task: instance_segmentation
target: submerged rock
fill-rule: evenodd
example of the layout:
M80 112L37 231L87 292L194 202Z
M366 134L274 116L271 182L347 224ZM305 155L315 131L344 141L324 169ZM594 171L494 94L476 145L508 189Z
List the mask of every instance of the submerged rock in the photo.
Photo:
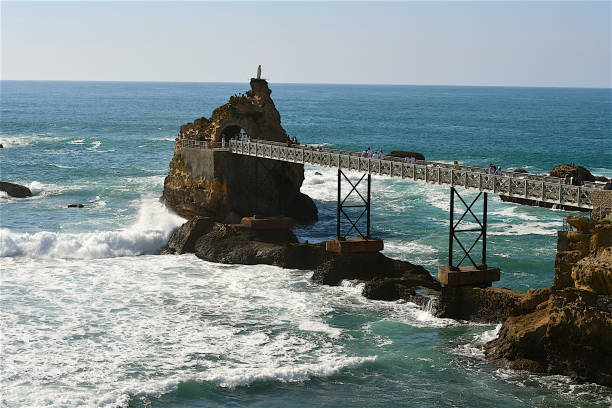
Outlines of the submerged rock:
M32 196L32 192L28 187L17 184L6 182L0 182L0 191L6 192L9 196L17 198L24 198Z
M84 208L84 205L79 203L80 204L71 204L67 205L67 208Z

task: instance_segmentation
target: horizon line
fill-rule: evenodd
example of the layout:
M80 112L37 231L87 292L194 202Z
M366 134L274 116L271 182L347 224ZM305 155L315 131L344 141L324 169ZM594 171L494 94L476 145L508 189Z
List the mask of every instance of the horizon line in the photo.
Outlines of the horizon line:
M587 89L612 90L612 85L608 87L589 87L554 85L502 85L480 84L476 85L464 84L421 84L399 83L367 83L345 82L271 82L280 85L334 85L357 86L401 86L444 87L478 87L501 88L520 88L565 89ZM179 81L157 80L84 80L62 79L0 79L0 82L65 82L86 83L90 82L97 83L160 83L171 84L175 83L180 84L236 84L249 83L251 80L243 81ZM263 79L270 83L269 79L261 78Z

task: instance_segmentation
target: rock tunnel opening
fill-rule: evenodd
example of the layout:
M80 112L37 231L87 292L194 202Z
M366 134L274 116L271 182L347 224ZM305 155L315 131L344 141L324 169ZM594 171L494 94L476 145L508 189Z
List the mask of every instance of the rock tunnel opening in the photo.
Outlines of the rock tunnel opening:
M239 126L235 125L231 125L224 128L221 134L226 140L229 140L238 137L239 139L240 135L240 131L245 130ZM243 132L246 133L246 130Z

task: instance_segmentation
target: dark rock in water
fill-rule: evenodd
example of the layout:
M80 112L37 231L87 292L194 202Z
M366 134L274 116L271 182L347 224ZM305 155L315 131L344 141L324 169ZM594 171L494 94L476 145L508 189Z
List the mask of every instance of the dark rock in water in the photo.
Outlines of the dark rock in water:
M69 208L84 208L84 205L79 203L80 204L70 204L66 206Z
M321 175L323 174L319 172L315 172L314 175L322 176Z
M317 283L331 285L337 285L343 280L359 280L368 281L389 278L401 278L401 284L405 286L419 286L439 290L440 286L439 282L432 278L428 271L422 267L403 261L391 259L378 252L370 253L354 253L342 254L330 253L326 254L325 261L318 267L313 275L312 280ZM371 291L373 295L385 291L374 289L381 285L376 284ZM386 285L399 284L399 280L393 283L387 281Z
M594 176L595 180L595 181L600 182L606 183L610 181L609 179L604 176Z
M416 295L415 288L401 278L386 278L384 279L379 279L368 281L364 284L363 294L367 299L382 300L387 300L408 299Z
M208 218L204 217L194 217L184 224L173 233L168 243L167 247L162 250L162 254L172 254L195 253L195 244L198 238L207 233L213 228L214 222Z
M403 151L391 151L390 153L385 156L390 157L397 157L401 158L410 157L415 157L416 160L425 160L425 156L423 154L415 152Z
M520 169L516 169L512 172L516 173L526 174L530 173L526 170L522 168L518 168Z
M216 223L209 232L200 237L195 243L195 252L197 257L213 262L236 264L267 264L281 266L285 266L285 245L290 244L297 244L298 240L290 230L258 230L238 225L229 225Z
M550 173L550 176L561 178L563 179L567 176L573 177L575 181L580 178L584 181L592 182L596 181L595 176L592 175L589 170L581 166L577 166L575 167L571 165L565 164L563 165L556 165Z
M360 280L366 282L365 296L374 299L407 299L415 294L412 288L419 287L440 290L440 284L423 268L408 262L391 259L380 253L361 253L339 254L326 252L324 243L313 244L299 243L292 231L284 229L260 230L246 227L242 225L231 225L216 223L207 232L205 227L203 233L195 243L195 253L199 258L213 262L236 264L268 264L292 269L315 270L312 280L319 284L337 285L343 280ZM183 242L185 233L179 231L192 231L191 237L198 235L194 229L185 225L174 234L171 240ZM169 248L178 245L169 243ZM168 249L163 253L173 253Z
M436 315L443 318L451 318L461 320L468 320L483 323L498 323L503 321L508 317L517 313L523 313L534 308L551 293L549 289L542 289L523 293L500 287L490 287L482 288L465 286L459 287L452 287L448 286L441 289Z
M0 143L0 148L4 148L3 144Z
M22 198L31 197L32 193L29 188L24 186L12 183L6 182L0 182L0 191L5 191L9 196L17 198Z

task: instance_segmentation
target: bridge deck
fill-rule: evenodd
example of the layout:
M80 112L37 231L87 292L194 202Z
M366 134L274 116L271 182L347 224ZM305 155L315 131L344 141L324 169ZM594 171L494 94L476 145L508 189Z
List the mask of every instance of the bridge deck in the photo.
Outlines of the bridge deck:
M390 157L382 159L362 158L359 153L346 151L326 149L319 151L313 150L297 145L289 147L281 143L262 141L249 141L229 140L229 150L233 153L289 162L336 168L345 170L442 185L450 186L549 203L576 207L587 210L593 209L592 194L595 189L594 185L578 186L564 184L562 179L554 177L507 172L501 176L487 174L487 169L463 166L460 170L453 169L453 165L437 162L419 161L415 164L405 163L402 159Z

